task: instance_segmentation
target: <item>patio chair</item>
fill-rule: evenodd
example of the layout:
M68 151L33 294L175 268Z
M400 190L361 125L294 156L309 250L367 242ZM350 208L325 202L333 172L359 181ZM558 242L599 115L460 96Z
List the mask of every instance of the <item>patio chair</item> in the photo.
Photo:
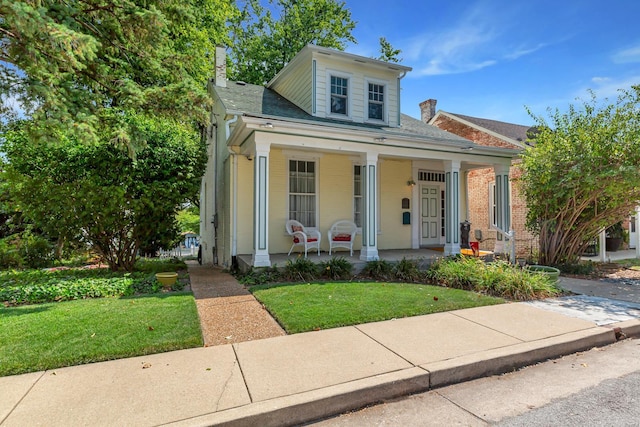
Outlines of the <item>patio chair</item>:
M292 236L293 242L288 254L289 256L295 246L300 246L304 247L304 253L306 259L308 249L312 248L316 248L319 256L320 252L321 232L314 230L310 230L306 228L299 222L295 220L288 220L286 223L286 229L288 234Z
M340 220L333 224L328 232L329 246L329 255L331 255L332 250L335 248L344 248L350 250L350 256L353 256L353 243L357 230L356 224L351 221L345 220Z

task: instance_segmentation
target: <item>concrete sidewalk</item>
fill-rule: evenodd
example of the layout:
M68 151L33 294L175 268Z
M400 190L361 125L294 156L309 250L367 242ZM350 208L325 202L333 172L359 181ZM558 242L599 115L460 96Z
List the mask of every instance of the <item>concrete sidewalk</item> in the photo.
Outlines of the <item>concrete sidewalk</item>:
M123 426L278 425L292 425L357 408L376 402L478 377L504 372L539 361L616 342L615 328L620 328L628 336L640 336L640 319L599 327L592 323L518 302L279 337L219 346L178 351L0 378L0 422L1 426Z

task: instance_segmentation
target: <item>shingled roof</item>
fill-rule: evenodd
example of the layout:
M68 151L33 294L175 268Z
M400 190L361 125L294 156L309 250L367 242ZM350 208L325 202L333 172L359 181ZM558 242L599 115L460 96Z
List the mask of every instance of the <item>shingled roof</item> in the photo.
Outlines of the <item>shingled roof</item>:
M524 144L527 140L527 133L531 128L531 126L527 126L493 120L468 116L454 113L447 113L449 114L471 123L475 125L489 130L506 137Z
M274 119L297 122L305 122L319 125L336 126L358 130L372 130L384 132L393 135L435 140L442 142L464 143L468 144L473 142L445 131L404 114L401 115L401 126L397 128L365 123L360 123L312 116L274 91L262 86L238 82L228 81L226 87L214 86L215 92L229 114L233 114Z

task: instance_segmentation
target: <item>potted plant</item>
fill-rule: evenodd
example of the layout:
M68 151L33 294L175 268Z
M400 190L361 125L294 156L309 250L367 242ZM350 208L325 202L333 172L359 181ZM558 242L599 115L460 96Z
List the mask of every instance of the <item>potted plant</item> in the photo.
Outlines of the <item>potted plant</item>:
M620 247L624 239L625 233L623 226L621 221L614 224L606 229L606 250L613 252L617 251Z

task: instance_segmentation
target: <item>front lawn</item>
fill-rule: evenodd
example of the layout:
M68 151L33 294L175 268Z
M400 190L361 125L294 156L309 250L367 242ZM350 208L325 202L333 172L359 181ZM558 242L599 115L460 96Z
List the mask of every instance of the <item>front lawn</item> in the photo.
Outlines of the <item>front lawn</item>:
M105 298L0 308L0 376L10 375L94 362L202 346L203 342L195 302L192 293L170 293L143 297Z
M435 286L416 284L370 282L333 282L331 283L311 283L291 285L263 285L251 287L251 291L259 301L263 303L288 333L295 333L357 324L454 310L503 303L503 299L487 296L472 292Z

